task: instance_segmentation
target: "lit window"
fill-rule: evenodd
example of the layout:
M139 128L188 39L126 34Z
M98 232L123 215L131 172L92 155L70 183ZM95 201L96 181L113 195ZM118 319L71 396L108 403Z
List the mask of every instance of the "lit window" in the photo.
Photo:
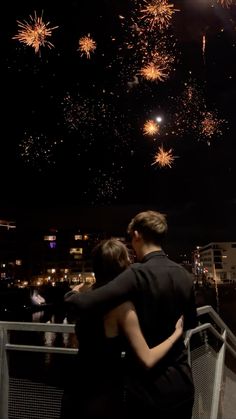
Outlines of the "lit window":
M44 241L56 241L56 236L54 235L48 235L44 236Z
M74 238L76 240L82 240L82 235L75 235Z
M81 254L79 255L83 254L83 248L71 248L70 250L70 254Z

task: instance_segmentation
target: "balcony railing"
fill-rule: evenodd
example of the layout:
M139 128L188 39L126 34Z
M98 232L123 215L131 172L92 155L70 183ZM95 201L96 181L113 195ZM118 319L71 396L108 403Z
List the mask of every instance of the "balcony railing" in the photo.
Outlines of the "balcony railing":
M0 419L59 419L62 394L67 371L70 371L78 351L74 333L74 325L62 324L6 322L0 322ZM189 361L192 367L196 393L192 419L234 419L236 410L236 337L217 314L210 305L198 308L199 326L187 332L185 342L188 349Z

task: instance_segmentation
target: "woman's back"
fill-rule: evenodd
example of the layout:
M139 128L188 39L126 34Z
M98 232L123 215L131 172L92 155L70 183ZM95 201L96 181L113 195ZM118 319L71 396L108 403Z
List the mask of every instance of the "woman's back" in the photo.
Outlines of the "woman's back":
M80 399L82 402L83 416L80 411L80 417L85 419L100 418L107 419L120 418L123 411L123 379L124 375L123 368L123 361L122 357L123 343L122 339L118 334L108 337L105 334L104 319L100 318L86 317L86 319L81 319L76 326L76 332L79 344L78 363L79 391Z

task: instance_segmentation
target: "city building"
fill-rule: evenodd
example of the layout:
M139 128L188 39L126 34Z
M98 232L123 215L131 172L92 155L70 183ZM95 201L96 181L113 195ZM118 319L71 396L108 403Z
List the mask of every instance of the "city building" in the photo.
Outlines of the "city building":
M197 248L194 253L194 271L195 275L199 276L201 275L205 280L212 281L216 283L225 283L229 282L236 281L236 242L213 242L203 246Z
M5 219L1 219L0 222L0 286L6 286L10 284L14 281L16 275L21 275L22 265L22 261L18 253L17 248L17 236L16 223Z

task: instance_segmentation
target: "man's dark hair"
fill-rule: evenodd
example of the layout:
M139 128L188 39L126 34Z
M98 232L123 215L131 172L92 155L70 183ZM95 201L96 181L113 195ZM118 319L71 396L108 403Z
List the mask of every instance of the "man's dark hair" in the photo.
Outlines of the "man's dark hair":
M132 236L132 235L135 230L139 232L142 236L144 241L148 243L152 243L158 245L160 245L165 237L168 229L166 218L164 214L154 211L149 210L149 211L140 212L132 219L128 226L128 234Z

